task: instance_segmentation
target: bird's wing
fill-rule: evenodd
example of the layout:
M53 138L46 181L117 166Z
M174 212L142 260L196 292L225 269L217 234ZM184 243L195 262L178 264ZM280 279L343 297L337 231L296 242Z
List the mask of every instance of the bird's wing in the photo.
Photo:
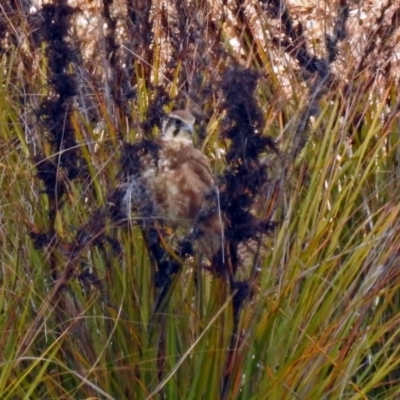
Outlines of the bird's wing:
M214 176L208 158L199 150L194 148L189 152L187 154L187 159L185 160L189 167L207 187L212 188L215 184Z

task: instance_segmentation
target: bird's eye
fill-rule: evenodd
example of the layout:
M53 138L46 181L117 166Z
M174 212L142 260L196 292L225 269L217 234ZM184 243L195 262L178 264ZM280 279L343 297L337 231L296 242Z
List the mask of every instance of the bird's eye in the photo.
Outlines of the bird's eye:
M175 122L176 126L180 127L183 123L182 120L178 119L176 119Z

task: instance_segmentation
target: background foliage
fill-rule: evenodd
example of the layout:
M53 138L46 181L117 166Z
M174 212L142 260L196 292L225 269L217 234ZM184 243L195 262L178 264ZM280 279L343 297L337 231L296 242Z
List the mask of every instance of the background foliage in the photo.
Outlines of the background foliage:
M400 2L332 2L237 1L55 1L44 4L27 0L4 0L0 6L0 206L0 332L0 391L2 399L154 399L396 399L400 390L399 358L399 169L398 26ZM196 145L208 155L219 179L232 259L245 240L254 238L261 247L250 264L205 268L198 255L179 262L177 268L168 271L164 286L156 279L161 267L142 226L133 218L124 219L120 202L128 148L157 135L161 117L172 108L190 108L198 120Z

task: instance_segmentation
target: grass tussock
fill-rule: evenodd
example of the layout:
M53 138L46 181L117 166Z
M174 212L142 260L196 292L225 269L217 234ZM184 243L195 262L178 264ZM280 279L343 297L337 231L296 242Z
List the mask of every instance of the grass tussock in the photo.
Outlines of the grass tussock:
M0 391L2 399L125 399L397 399L400 388L399 281L399 115L397 48L399 6L393 2L359 5L346 1L328 2L324 8L316 8L324 18L316 20L313 9L282 1L218 2L81 2L73 0L32 5L28 2L4 1L0 6L0 245ZM189 108L197 119L196 145L209 156L218 181L218 196L211 194L200 220L219 210L225 222L225 245L208 265L196 250L196 232L172 234L155 216L144 187L136 187L135 198L125 192L142 167L138 162L144 154L157 158L156 138L163 114L177 108Z

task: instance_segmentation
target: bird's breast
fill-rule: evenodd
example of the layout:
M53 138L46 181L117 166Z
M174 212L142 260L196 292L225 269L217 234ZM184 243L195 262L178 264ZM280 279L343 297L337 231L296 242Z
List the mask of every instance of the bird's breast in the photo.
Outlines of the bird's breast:
M209 192L210 188L198 174L199 165L190 163L192 153L194 148L180 143L172 143L169 141L163 141L157 162L156 167L150 168L143 173L144 179L152 194L152 199L158 215L168 223L176 227L179 226L187 228L191 227L201 208L205 193Z
M157 179L156 187L156 201L161 216L174 225L179 226L187 227L191 225L195 216L198 212L198 208L196 205L196 197L199 193L196 194L194 188L188 180L188 176L185 174L183 169L174 169L172 170L167 167L160 169Z

